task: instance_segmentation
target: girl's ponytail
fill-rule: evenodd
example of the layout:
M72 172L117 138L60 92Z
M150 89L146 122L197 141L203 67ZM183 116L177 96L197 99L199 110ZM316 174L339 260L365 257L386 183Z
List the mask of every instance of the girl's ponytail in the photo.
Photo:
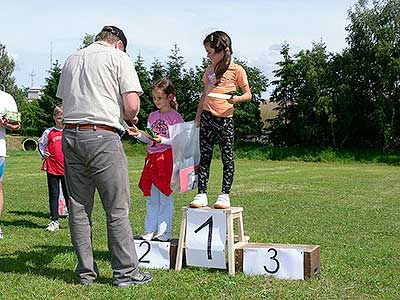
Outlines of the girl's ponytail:
M178 111L178 104L176 100L176 96L174 96L172 100L170 102L171 107L175 110Z
M214 70L216 77L218 83L228 68L231 62L231 57L233 53L232 50L231 40L229 36L225 32L221 31L216 31L206 36L203 42L204 45L208 43L210 47L214 49L216 53L224 52L224 55L221 61L217 63Z

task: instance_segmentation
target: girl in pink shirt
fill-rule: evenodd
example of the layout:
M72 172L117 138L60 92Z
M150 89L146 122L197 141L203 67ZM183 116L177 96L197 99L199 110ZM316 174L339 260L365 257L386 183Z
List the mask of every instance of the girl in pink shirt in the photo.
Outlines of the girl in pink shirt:
M219 143L223 165L223 179L221 192L217 198L214 208L223 209L230 207L230 192L233 181L234 173L233 147L234 143L234 136L233 117L234 105L239 102L250 100L252 97L245 70L240 66L231 61L232 49L230 37L224 32L220 31L215 31L207 36L203 42L208 57L211 61L211 65L206 70L203 77L204 87L204 91L199 103L195 119L195 123L200 126L200 162L198 172L198 193L189 206L195 208L203 207L208 205L207 188L210 168L215 140ZM241 96L233 95L228 99L222 99L210 96L210 93L219 94L225 94L231 92L235 92L239 87L243 93Z
M170 187L173 165L171 145L169 138L168 126L184 122L182 117L177 111L177 103L175 97L175 90L171 81L166 79L162 79L153 86L153 100L158 110L149 114L147 127L151 128L156 135L156 138L151 138L139 132L136 127L128 128L128 134L132 135L143 142L147 143L147 154L143 171L140 179L139 186L145 196L147 196L147 206L145 224L145 232L142 237L147 240L155 239L166 241L171 239L173 212L174 208L173 203L173 194Z

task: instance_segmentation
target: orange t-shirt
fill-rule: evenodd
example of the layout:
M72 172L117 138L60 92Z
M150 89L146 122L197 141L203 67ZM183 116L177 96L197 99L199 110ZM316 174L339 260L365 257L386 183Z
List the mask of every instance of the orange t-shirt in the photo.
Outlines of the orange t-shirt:
M203 105L203 110L209 111L212 115L220 117L232 117L234 108L227 100L207 96L210 92L217 93L225 93L233 91L236 91L238 87L243 90L248 84L247 75L245 71L241 66L234 63L231 63L218 84L216 84L216 78L214 70L211 66L207 67L203 76L203 81L206 87L206 94Z

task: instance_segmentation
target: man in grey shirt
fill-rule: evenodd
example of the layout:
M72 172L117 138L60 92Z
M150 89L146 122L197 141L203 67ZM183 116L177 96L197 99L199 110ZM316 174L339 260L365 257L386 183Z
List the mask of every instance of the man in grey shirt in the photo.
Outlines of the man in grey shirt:
M64 113L64 127L62 144L65 160L65 174L69 199L69 223L72 242L78 258L78 264L76 270L80 283L90 285L98 277L99 273L93 254L91 216L94 200L95 189L97 188L106 214L107 224L108 247L111 253L111 261L113 272L113 284L118 287L125 287L138 284L144 284L152 280L152 274L138 270L138 261L129 219L130 197L129 179L127 161L120 138L127 126L125 119L135 124L140 106L139 96L143 93L134 65L126 52L127 40L122 30L114 26L105 26L97 36L94 43L70 56L66 61L62 71L57 94L63 101Z

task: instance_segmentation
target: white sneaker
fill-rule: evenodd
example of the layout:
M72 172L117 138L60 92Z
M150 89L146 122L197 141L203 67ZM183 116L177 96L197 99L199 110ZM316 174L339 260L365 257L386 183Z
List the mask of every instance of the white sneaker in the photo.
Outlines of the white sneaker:
M205 193L200 193L195 196L193 200L189 205L189 207L194 208L199 208L207 206L208 204L207 194Z
M155 236L155 232L146 232L140 237L143 239L147 241L148 241L152 240Z
M216 203L214 204L214 208L219 209L226 209L230 207L230 199L229 194L220 194L217 199Z
M53 232L59 230L59 222L55 221L51 221L48 225L46 229L48 231Z
M166 232L164 233L155 235L154 238L155 239L159 241L167 241L171 240L171 238L172 236L170 232Z
M1 227L0 228L0 239L3 239L3 233Z

